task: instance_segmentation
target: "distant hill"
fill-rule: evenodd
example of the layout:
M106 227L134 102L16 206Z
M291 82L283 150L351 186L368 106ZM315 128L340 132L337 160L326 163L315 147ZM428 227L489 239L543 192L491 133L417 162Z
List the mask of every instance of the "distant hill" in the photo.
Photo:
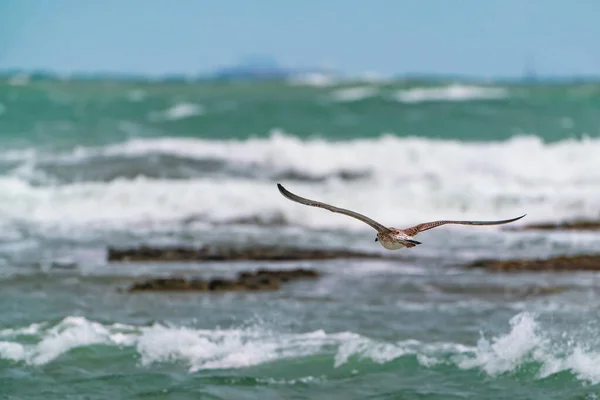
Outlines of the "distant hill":
M275 59L269 56L256 55L244 58L239 64L218 69L217 71L210 75L213 79L222 80L287 80L299 75L316 73L329 74L332 72L322 68L311 67L313 68L289 68L281 66Z

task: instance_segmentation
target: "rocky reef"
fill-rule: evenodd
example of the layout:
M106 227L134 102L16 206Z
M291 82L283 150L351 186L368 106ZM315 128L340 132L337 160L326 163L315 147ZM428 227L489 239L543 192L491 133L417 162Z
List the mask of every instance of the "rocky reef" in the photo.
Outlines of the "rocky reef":
M286 247L250 247L240 248L229 246L205 246L198 249L181 247L158 247L142 246L137 248L123 249L109 248L107 257L109 262L144 262L209 261L282 261L305 260L325 260L343 258L378 259L386 256L376 253L359 252L340 249L309 249Z
M588 220L580 219L576 220L559 222L536 223L517 227L507 227L506 230L520 231L527 230L545 230L543 231L554 230L558 231L562 230L585 231L600 231L600 220Z
M133 284L128 290L130 292L146 292L151 291L155 292L174 291L190 291L213 292L236 291L261 291L278 290L282 284L293 280L318 278L320 274L313 270L299 268L288 270L276 270L260 269L255 272L244 271L239 274L236 279L215 278L208 280L198 278L186 279L182 277L154 278Z
M464 266L466 268L479 268L493 271L506 272L517 272L521 271L525 272L560 271L600 271L600 254L582 255L559 256L543 259L523 259L501 260L478 260Z

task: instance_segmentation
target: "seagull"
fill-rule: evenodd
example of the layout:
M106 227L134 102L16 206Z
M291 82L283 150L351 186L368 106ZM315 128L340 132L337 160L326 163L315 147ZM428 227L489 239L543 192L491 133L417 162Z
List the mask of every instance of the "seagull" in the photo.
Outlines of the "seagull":
M399 229L391 227L386 227L379 223L359 213L346 209L336 207L329 204L301 197L290 192L278 183L277 186L281 194L288 199L305 205L322 208L332 212L347 215L366 223L378 232L376 237L375 242L379 241L382 246L389 250L397 250L405 247L410 249L422 243L413 239L419 233L446 224L475 225L494 225L505 224L513 222L523 218L526 214L515 218L503 220L489 221L462 221L442 220L423 223L404 229Z

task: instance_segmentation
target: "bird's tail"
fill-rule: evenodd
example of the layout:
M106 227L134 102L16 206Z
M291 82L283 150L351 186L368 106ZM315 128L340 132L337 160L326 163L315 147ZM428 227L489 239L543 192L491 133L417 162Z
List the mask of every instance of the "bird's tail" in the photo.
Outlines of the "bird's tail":
M403 241L406 246L406 247L411 248L416 246L417 245L421 244L421 242L413 240L405 239Z

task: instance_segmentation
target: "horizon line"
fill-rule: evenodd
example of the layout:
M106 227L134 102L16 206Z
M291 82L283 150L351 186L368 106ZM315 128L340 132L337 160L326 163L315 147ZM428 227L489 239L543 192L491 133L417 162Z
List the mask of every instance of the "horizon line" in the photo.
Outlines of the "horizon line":
M600 73L596 74L538 74L534 76L524 74L518 75L491 75L462 73L426 72L408 72L392 74L381 74L375 71L367 71L360 73L344 73L330 69L306 68L291 69L285 68L276 71L285 72L285 75L260 76L248 77L225 77L219 76L219 72L231 70L231 67L217 69L211 72L198 72L194 73L176 72L152 73L107 70L62 72L47 68L21 68L9 67L0 69L0 78L13 78L19 75L26 75L27 79L86 80L116 79L123 80L135 80L212 81L218 80L225 81L245 80L256 81L286 81L293 78L314 75L324 75L344 80L417 80L421 79L440 80L448 80L453 79L475 81L513 81L534 83L539 82L574 80L600 80ZM251 75L252 69L248 69Z

